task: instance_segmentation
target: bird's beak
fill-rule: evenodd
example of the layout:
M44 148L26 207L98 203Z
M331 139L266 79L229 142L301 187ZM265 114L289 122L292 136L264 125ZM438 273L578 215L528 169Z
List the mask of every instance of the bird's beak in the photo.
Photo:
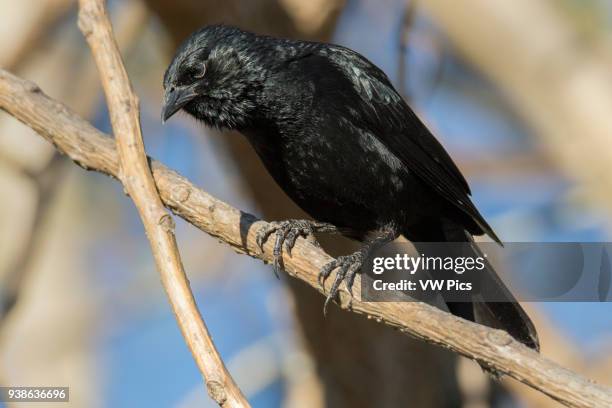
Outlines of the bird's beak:
M178 111L197 96L197 93L192 85L185 87L173 87L166 91L163 104L161 116L162 123L164 123Z

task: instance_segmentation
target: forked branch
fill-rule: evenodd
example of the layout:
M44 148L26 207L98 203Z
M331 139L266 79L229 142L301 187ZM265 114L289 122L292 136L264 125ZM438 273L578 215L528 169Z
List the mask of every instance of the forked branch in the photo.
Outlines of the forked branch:
M79 25L93 53L105 93L118 152L117 175L134 202L142 219L162 281L185 339L205 379L209 395L221 406L236 407L250 406L230 375L216 349L198 309L181 261L174 233L174 221L165 209L159 196L149 166L141 133L138 101L133 91L119 51L105 7L105 0L80 0Z
M339 307L364 315L428 342L444 347L512 377L570 407L612 407L612 389L598 384L549 360L514 340L506 332L485 327L462 319L423 303L413 302L394 303L374 302L369 303L360 301L360 284L358 276L355 285L355 298L351 300L347 293L340 292ZM0 70L0 107L36 131L82 167L120 178L120 159L112 139L96 129L62 104L47 97L33 84ZM252 215L240 211L210 195L161 163L151 160L154 179L163 203L177 215L236 250L267 262L272 262L272 241L266 244L264 253L260 252L255 241L255 231L265 223ZM290 275L305 282L320 292L329 291L330 281L323 290L317 282L318 270L332 259L318 247L299 237L290 257L284 253L284 267Z

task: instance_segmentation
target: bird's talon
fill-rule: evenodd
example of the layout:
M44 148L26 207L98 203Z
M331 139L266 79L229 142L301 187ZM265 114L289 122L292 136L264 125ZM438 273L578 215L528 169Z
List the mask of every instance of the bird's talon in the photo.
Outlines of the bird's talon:
M276 276L279 277L279 272L283 265L282 253L283 249L291 256L292 250L299 236L306 238L310 237L314 231L312 221L302 220L287 220L278 222L271 222L259 229L256 234L256 243L263 254L265 244L272 234L276 235L274 247L272 252L274 269Z
M277 279L280 279L280 272L281 266L278 258L275 257L273 263L273 270L275 275Z
M363 263L362 259L359 260L359 261L352 264L347 273L346 280L345 279L346 286L351 298L353 297L353 286L355 278L357 274Z
M293 255L291 253L297 239L300 234L294 229L291 229L288 233L285 239L285 249L289 256Z
M360 251L347 256L341 256L325 265L320 271L318 278L319 282L324 290L324 283L333 270L337 269L336 276L324 303L324 315L326 315L328 306L331 301L336 298L339 291L340 284L344 281L348 292L351 298L353 297L352 286L357 273L363 264L363 255Z
M323 291L325 291L324 282L325 284L325 277L320 273L318 276L318 282Z
M321 269L319 273L318 278L319 283L323 289L324 291L325 289L324 285L326 280L334 269L338 267L337 260L334 259L325 265Z
M323 312L324 317L328 316L327 315L327 312L328 306L330 302L332 299L332 297L328 295L324 303Z
M256 243L262 253L264 252L264 247L265 243L273 232L277 231L278 227L275 223L270 223L265 226L261 227L257 232L256 237Z

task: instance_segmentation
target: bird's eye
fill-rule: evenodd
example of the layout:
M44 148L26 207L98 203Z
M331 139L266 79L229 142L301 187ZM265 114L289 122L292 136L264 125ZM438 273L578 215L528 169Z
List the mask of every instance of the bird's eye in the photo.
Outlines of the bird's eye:
M205 65L201 65L196 67L186 67L181 73L177 82L181 85L187 85L192 83L197 80L202 79L205 75L206 70Z
M193 77L195 79L200 79L204 77L206 72L206 66L205 64L201 64L203 65L199 69L194 72Z

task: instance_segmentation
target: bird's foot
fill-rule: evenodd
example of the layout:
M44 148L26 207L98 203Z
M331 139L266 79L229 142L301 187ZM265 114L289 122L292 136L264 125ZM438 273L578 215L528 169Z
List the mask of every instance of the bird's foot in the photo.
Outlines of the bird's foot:
M327 279L333 270L337 269L335 279L324 304L324 314L326 314L328 304L337 296L341 282L344 281L347 289L352 298L353 295L352 288L357 273L365 262L366 255L362 250L349 255L341 256L325 265L320 271L319 276L319 282L323 288L326 279Z
M274 271L277 277L282 266L282 253L283 243L285 249L290 256L293 248L298 237L310 238L314 232L331 232L335 231L334 225L308 220L284 220L286 221L271 222L258 230L256 234L256 242L262 252L264 244L274 232L276 236L275 244L273 250L273 261Z

